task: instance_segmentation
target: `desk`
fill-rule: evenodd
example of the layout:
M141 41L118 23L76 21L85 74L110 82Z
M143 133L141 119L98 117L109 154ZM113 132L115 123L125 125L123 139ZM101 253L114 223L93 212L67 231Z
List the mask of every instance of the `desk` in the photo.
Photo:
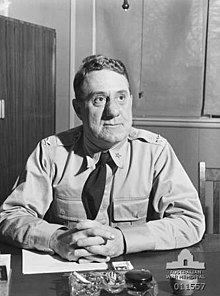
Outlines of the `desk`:
M4 244L0 244L0 251L3 253L12 253L12 276L9 296L69 296L67 286L65 283L63 275L59 273L48 274L26 275L22 275L22 265L21 250ZM205 278L203 281L206 285L204 290L195 291L193 295L198 296L220 296L220 235L216 234L217 235L206 235L202 241L192 247L188 248L193 256L194 260L205 263L206 268L204 272ZM135 268L139 269L143 268L148 269L152 272L159 286L159 296L172 296L171 290L167 276L168 272L166 269L167 262L177 261L177 257L181 250L172 250L170 251L156 251L146 252L124 255L114 259L114 261L129 260ZM103 295L107 295L104 292Z

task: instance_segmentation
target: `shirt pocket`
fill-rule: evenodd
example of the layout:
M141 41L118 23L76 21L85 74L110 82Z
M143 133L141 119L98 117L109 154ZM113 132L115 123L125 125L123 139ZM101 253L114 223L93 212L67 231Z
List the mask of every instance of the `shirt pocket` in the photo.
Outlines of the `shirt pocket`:
M56 195L56 209L55 209L57 217L60 219L64 220L73 221L77 221L80 219L86 219L86 214L81 199L74 199L71 197L64 195Z
M134 198L130 197L128 199L122 198L124 199L117 198L113 203L113 216L114 222L123 222L133 224L140 224L145 221L146 222L148 208L149 198L145 196L146 197L132 197Z

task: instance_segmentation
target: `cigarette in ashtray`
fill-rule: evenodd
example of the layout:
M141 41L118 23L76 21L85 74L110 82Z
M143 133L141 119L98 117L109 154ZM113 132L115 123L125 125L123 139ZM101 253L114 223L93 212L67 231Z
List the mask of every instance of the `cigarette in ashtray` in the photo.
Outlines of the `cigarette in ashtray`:
M92 283L89 281L77 272L75 271L73 271L73 275L75 275L78 279L84 283L88 283L86 284Z

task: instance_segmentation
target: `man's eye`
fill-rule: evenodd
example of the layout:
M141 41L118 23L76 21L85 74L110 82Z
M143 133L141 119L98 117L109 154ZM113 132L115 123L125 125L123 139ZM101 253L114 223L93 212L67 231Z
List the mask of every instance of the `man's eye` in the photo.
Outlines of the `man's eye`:
M118 102L124 102L126 98L127 97L123 94L119 95L117 98Z
M93 103L96 105L104 105L106 102L106 98L103 96L97 96L93 99Z

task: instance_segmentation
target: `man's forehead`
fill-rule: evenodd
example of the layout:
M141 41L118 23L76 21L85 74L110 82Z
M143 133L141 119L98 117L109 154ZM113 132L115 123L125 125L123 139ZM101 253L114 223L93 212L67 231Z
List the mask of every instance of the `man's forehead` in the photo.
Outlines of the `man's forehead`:
M124 75L114 71L113 70L103 69L104 70L92 71L86 74L83 85L83 89L85 87L91 87L104 89L109 87L110 88L115 88L123 86L127 88L129 87L127 78Z

